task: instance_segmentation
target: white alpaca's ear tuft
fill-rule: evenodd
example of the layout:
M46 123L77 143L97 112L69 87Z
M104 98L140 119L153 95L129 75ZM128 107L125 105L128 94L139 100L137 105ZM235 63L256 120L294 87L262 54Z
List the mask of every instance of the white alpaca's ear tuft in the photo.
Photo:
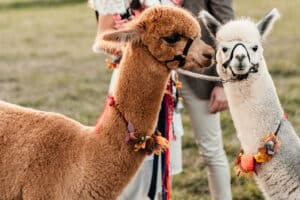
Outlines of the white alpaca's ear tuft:
M203 10L201 11L200 11L199 15L199 19L203 21L204 25L206 25L206 26L212 35L215 37L217 32L221 26L221 23L214 17L209 13L207 11Z
M267 14L257 23L257 27L261 36L262 40L264 40L268 34L269 34L272 29L275 22L276 21L280 18L280 14L278 10L275 8L274 8Z

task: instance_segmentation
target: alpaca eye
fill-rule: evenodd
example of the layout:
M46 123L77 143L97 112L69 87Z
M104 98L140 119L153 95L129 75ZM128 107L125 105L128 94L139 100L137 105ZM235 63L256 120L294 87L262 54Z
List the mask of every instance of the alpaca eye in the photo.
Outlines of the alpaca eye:
M258 46L256 44L253 48L252 46L252 49L255 53L258 49Z
M227 47L223 47L222 50L225 54L228 50L228 48Z
M163 37L163 41L164 40L168 43L173 44L181 40L181 36L177 33L172 34L171 36Z

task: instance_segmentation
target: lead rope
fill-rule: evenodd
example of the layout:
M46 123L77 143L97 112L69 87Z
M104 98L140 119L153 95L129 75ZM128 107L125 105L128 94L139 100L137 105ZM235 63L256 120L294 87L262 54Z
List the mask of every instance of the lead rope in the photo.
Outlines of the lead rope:
M198 78L204 80L216 82L223 82L224 80L219 77L215 76L210 76L196 73L182 69L177 69L178 73L189 76L194 78Z

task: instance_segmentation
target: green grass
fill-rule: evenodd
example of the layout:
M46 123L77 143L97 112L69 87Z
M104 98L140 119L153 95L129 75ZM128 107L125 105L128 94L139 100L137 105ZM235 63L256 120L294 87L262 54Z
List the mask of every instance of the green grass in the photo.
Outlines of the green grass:
M63 113L85 124L93 125L101 111L109 81L111 72L105 68L103 60L105 55L97 55L92 53L91 49L94 39L96 26L93 12L87 8L85 1L79 0L46 0L42 1L32 0L0 0L0 48L0 99L10 102L39 109ZM268 65L275 81L279 95L285 109L290 114L290 120L299 134L300 127L300 98L299 94L300 84L299 78L300 74L300 46L298 45L300 34L299 22L300 14L297 9L300 5L300 1L296 0L285 1L275 0L240 0L233 3L238 16L242 15L251 16L258 19L273 7L277 7L281 12L283 17L276 25L265 45L265 53ZM209 199L209 194L205 169L199 158L198 150L193 138L186 113L183 115L185 131L183 146L184 172L174 178L173 199L184 200ZM236 178L232 170L232 188L234 199L238 200L263 199L253 180L242 178ZM228 112L223 112L222 117L222 123L225 149L232 169L234 158L240 147Z

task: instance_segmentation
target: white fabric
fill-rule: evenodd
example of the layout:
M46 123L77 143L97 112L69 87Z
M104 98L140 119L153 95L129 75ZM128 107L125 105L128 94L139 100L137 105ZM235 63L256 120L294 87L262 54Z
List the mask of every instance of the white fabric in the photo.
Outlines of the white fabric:
M170 0L161 0L161 5L175 6L174 5L174 3ZM150 1L151 1L152 0L150 0Z
M170 140L170 173L171 175L175 175L181 173L183 169L182 168L182 137L179 132L178 134L175 130L176 140ZM181 117L178 113L177 116L181 118L179 119L175 119L173 118L174 125L175 123L182 124Z
M116 84L119 74L119 70L118 68L113 71L109 87L109 93L112 93L114 96L113 90L114 92L114 88Z
M173 126L175 134L177 136L182 136L184 132L181 116L180 111L182 107L182 105L179 101L179 105L177 105L177 109L176 107L173 113L173 123L171 129ZM174 71L171 72L171 77L174 83L176 80L176 72ZM176 91L176 87L174 84L172 90L175 91Z
M160 5L161 4L159 0L145 0L143 1L144 0L140 1L144 3L146 7L150 7Z
M95 10L97 10L99 14L103 15L114 14L122 14L126 13L126 9L128 8L130 0L89 0L89 3L91 7ZM158 0L140 0L140 2L145 4L146 7L161 5L160 1ZM170 2L165 5L172 5L172 3L167 0L163 0L162 3L163 5L164 3L163 2Z
M89 3L91 7L95 10L97 10L100 15L118 14L122 14L126 13L126 9L128 8L129 2L128 0L89 0Z

